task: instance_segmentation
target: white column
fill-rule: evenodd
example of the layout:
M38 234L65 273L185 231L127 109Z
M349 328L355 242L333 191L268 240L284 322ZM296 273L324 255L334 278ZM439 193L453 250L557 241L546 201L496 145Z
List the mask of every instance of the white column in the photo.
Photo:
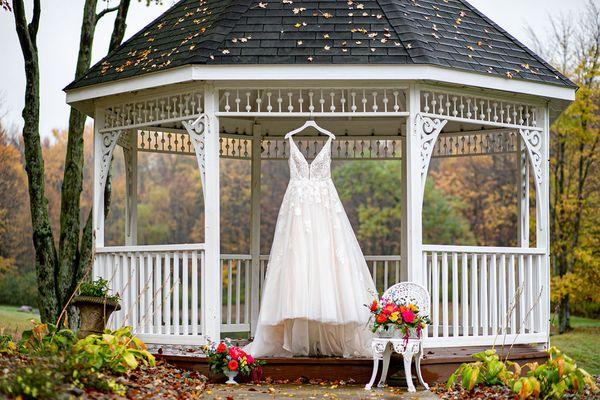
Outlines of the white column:
M126 190L125 213L125 244L129 246L133 245L137 245L137 187L138 165L137 136L137 130L130 130L128 135L129 143L129 149L123 149L125 164Z
M523 247L529 247L529 166L529 162L527 154L527 150L519 133L517 131L517 151L516 155L517 159L517 190L518 206L517 217L518 225L517 229L518 239L518 246Z
M547 334L547 343L549 342L550 322L550 197L550 179L549 175L550 167L549 161L550 151L550 134L549 111L548 106L538 108L538 113L539 117L538 125L543 128L542 141L542 181L539 192L536 197L536 247L545 249L545 253L542 278L543 292L540 301L542 305L543 320L546 325L542 327Z
M95 247L104 247L104 185L101 177L102 161L102 135L100 131L104 126L104 109L96 108L94 117L94 130L93 135L94 139L93 146L93 151L94 157L93 162L94 168L92 217L94 241ZM94 267L94 280L97 276L97 272Z
M204 96L205 103L204 110L208 124L205 134L205 235L206 250L204 270L204 290L202 294L201 304L203 317L202 322L202 330L205 338L215 341L220 341L221 307L221 273L220 250L220 189L219 166L219 121L215 114L218 110L218 93L212 84L206 84Z
M252 156L251 163L251 241L250 249L251 259L251 296L250 309L251 319L250 324L251 332L251 336L254 336L257 324L260 304L259 292L260 280L260 256L261 198L261 126L256 123L253 127Z
M422 258L422 203L423 193L421 177L421 139L415 124L416 117L420 110L420 93L416 85L410 85L408 90L407 107L410 114L407 119L406 133L403 145L403 174L402 178L403 190L402 225L402 266L407 275L407 280L425 285L425 277L423 273Z

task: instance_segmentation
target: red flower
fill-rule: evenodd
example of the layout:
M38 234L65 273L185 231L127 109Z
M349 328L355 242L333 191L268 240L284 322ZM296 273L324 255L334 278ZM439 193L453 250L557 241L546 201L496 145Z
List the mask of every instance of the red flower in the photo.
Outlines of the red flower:
M247 354L247 360L248 364L253 364L254 362L254 361L253 357L249 354Z
M238 368L238 362L236 360L233 360L229 361L227 366L230 371L236 371Z
M374 300L371 306L370 305L370 310L373 312L377 311L378 307L378 303L377 300Z
M239 347L231 346L229 349L228 353L231 358L236 359L240 357L241 355L241 349L237 348Z
M381 323L379 324L386 322L387 318L387 316L386 315L382 313L383 314L378 315L376 319L377 323Z
M413 323L415 319L415 315L412 311L408 310L402 312L402 316L403 320L407 323Z
M227 348L225 344L226 343L220 342L216 349L216 353L225 353L227 350Z

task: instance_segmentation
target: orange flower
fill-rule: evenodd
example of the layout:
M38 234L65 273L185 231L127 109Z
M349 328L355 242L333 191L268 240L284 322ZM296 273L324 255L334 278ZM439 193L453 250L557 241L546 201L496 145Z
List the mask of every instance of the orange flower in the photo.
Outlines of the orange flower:
M383 312L387 314L390 314L398 310L396 305L392 303L388 303L388 305L387 303L383 309Z
M377 323L381 323L379 324L386 322L387 318L387 316L386 315L382 313L383 314L378 315L376 319Z
M370 307L370 310L374 312L375 311L378 309L378 304L377 300L374 300Z

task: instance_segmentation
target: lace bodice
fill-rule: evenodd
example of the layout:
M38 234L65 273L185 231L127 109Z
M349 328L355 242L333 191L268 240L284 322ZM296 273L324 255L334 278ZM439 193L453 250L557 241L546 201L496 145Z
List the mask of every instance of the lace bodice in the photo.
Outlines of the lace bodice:
M328 139L323 147L314 159L310 164L304 156L291 137L290 138L290 155L289 160L290 176L290 180L309 180L313 181L322 180L326 180L331 178L330 163L331 165L331 145L332 137Z

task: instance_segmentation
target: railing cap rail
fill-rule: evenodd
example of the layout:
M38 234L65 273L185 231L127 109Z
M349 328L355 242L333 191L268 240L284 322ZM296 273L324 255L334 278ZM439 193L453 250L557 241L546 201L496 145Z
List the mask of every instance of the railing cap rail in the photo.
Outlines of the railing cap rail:
M473 253L518 255L525 254L543 255L546 253L546 249L542 248L524 247L505 247L471 246L440 245L434 245L429 244L421 246L424 252L435 252L458 253Z
M204 243L199 243L195 244L180 244L158 245L145 245L123 246L108 246L96 248L95 252L101 254L112 253L124 253L147 252L158 252L181 251L192 251L205 250L206 246Z

